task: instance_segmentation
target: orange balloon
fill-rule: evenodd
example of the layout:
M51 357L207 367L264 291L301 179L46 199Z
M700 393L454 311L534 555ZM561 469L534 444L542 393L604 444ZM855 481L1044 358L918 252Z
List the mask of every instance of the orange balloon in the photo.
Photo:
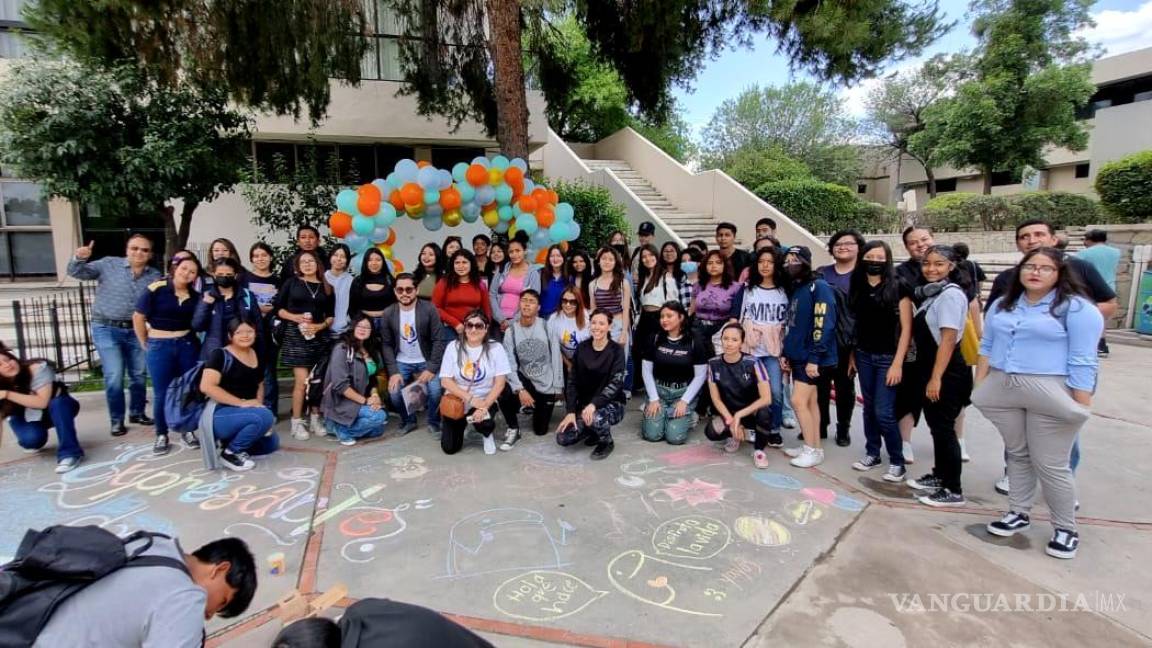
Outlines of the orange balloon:
M357 189L358 198L357 203L357 207L361 214L373 216L380 210L382 200L382 196L378 187L372 184L364 184Z
M553 207L550 205L544 204L546 205L539 206L535 213L539 227L550 227L555 221L555 216Z
M405 204L399 189L394 189L389 196L389 201L396 210L401 211L405 209Z
M549 201L553 206L557 205L559 201L559 197L557 192L553 190L547 190Z
M403 263L399 260L393 258L393 264L395 268L396 274L404 272L404 267Z
M523 193L524 182L522 178L515 181L506 179L506 183L513 189L513 198L516 199L520 197Z
M535 187L531 193L532 197L536 199L538 204L540 204L549 201L548 190L542 187Z
M418 183L410 182L403 185L400 191L403 201L406 206L419 205L423 205L424 195L424 190Z
M547 261L548 251L547 249L542 249L537 252L535 259L535 264L543 264Z
M488 169L479 164L471 164L465 174L467 182L474 187L478 187L487 183L489 179Z
M517 167L509 166L504 172L504 179L510 186L515 182L522 183L524 177L523 172Z
M384 245L391 246L395 243L397 236L394 228L389 228L389 235L385 241L384 240Z
M342 238L352 230L352 216L344 212L336 211L331 214L329 222L329 226L333 236L338 238Z
M428 161L422 160L417 162L417 166L421 169L425 167L430 166L431 163Z
M535 213L537 206L537 202L535 198L531 196L522 196L519 200L518 205L521 211L528 213Z
M446 212L455 210L461 206L462 202L461 196L458 190L454 187L450 187L444 190L440 194L440 204Z

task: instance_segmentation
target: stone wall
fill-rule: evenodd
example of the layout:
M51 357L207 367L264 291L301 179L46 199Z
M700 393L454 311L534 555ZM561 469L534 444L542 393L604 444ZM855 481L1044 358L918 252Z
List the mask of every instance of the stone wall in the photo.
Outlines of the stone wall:
M1121 258L1117 271L1117 292L1119 299L1119 307L1116 314L1107 324L1107 328L1118 328L1123 326L1127 311L1130 293L1133 288L1133 272L1132 251L1134 246L1152 244L1152 224L1116 224L1114 225L1090 225L1087 229L1101 229L1107 231L1108 235L1107 244L1117 248L1121 251Z

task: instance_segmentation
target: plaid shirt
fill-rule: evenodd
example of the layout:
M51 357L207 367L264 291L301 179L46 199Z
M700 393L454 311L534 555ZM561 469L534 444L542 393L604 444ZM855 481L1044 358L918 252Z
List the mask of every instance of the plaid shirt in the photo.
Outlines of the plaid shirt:
M679 284L679 300L686 310L692 312L693 303L698 285L697 283L689 281L686 276L680 279Z

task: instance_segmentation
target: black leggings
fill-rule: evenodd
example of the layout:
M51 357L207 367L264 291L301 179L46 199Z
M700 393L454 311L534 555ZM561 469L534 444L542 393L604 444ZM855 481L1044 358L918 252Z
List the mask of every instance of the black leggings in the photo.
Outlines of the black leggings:
M753 443L756 450L764 450L767 446L769 434L771 430L771 406L761 408L754 413L745 416L740 419L741 426L746 430L756 430ZM707 438L713 441L721 441L731 437L731 430L727 426L719 433L714 430L713 426L710 422L705 425L704 431Z
M925 398L923 402L923 416L930 430L934 448L934 463L933 474L942 481L943 486L952 492L959 494L963 493L961 482L962 465L961 450L955 428L956 419L969 403L973 382L971 369L961 364L954 363L945 371L940 392L940 399L934 403ZM927 385L927 379L922 375L920 385Z
M851 348L838 347L838 363L832 376L832 380L821 383L818 387L818 401L820 412L820 428L822 436L826 436L831 423L830 410L831 393L834 384L836 393L836 406L837 434L847 436L851 427L853 410L856 402L855 380L848 373L849 362L852 354Z
M557 396L538 392L532 382L520 372L519 379L523 387L531 394L535 401L534 410L532 416L532 429L536 435L543 435L548 432ZM519 428L518 414L521 406L519 398L512 390L510 385L506 385L498 401L500 409L509 427L514 428Z
M465 430L468 424L466 418L454 419L443 417L442 422L441 446L444 454L455 454L462 448ZM490 408L488 418L481 422L472 424L476 431L486 437L493 433L495 425L492 415L492 411ZM466 413L466 417L471 415L475 412L475 408L469 408Z

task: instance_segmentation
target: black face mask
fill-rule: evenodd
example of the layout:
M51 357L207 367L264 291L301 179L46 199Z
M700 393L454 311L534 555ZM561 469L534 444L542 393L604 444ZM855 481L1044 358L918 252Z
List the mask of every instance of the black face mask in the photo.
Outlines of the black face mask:
M930 283L915 288L913 295L915 301L920 302L939 295L947 284L947 279L942 281Z
M865 272L870 276L879 276L883 274L885 264L878 262L865 262L864 265Z
M802 264L797 263L784 266L789 276L794 278L802 275L806 267Z
M219 277L215 277L214 280L216 285L223 288L233 288L236 284L236 276L221 276Z

